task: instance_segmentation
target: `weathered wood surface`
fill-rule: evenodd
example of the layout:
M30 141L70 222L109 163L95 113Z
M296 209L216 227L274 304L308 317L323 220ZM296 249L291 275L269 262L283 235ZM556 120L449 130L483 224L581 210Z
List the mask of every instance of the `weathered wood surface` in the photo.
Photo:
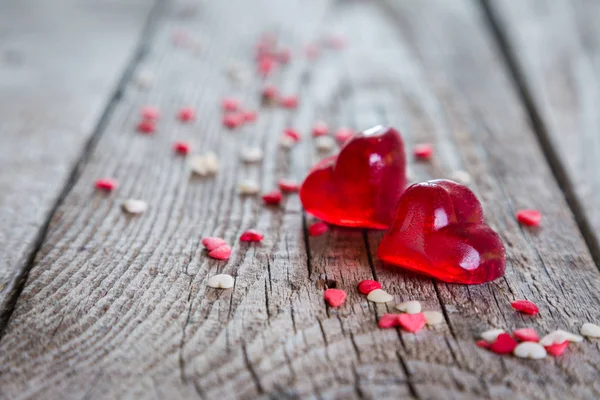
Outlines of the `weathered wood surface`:
M181 19L182 2L167 3L143 67L154 70L158 84L145 94L128 85L78 180L56 212L0 345L0 397L7 398L370 398L598 398L598 344L573 345L564 356L539 362L497 356L475 347L474 338L482 329L530 326L544 332L557 328L576 329L581 322L598 318L600 276L533 133L480 8L472 1L375 2L306 0L201 2L195 15ZM364 128L383 121L402 129L409 145L426 140L436 144L435 161L411 166L417 180L449 176L455 169L469 170L489 221L506 242L509 263L505 278L489 284L469 287L439 283L382 266L374 255L381 233L335 228L322 237L306 237L304 227L313 220L303 214L297 198L291 195L280 209L264 208L257 198L238 196L235 184L244 177L258 178L266 191L282 176L301 179L316 158L308 131L317 117L337 126ZM253 78L240 88L227 81L226 68L233 60L249 64L255 39L266 29L276 30L283 41L297 48L330 30L345 32L350 47L341 53L329 52L313 63L297 58L274 78L283 92L300 94L300 107L294 111L260 109L259 121L236 132L225 131L220 125L219 98L237 93L250 108L258 108L258 82ZM443 310L447 320L441 327L414 334L376 328L376 321L389 307L369 303L354 290L358 280L375 277L399 300L418 299L429 309ZM170 153L171 142L180 139L190 140L198 151L215 150L223 166L215 179L191 179L184 160ZM133 132L139 106L156 103L164 113L157 134L149 138ZM202 235L223 235L235 248L228 263L208 259L198 242ZM545 215L543 230L525 230L514 222L514 210L524 207L538 207ZM205 40L202 56L171 45L169 36L179 28ZM323 287L334 282L350 294L345 307L329 310L322 301ZM278 148L277 137L290 124L307 135L289 154ZM260 144L267 152L259 167L244 166L236 155L247 144ZM129 196L150 201L149 212L136 218L122 214L120 203ZM220 271L237 276L235 289L221 292L206 287L207 278ZM525 297L541 306L541 316L532 319L513 312L508 302ZM121 185L113 195L102 195L92 189L95 177L114 175ZM198 108L198 123L182 126L172 118L178 107L191 104ZM261 246L241 244L236 240L246 228L258 228L267 234Z
M3 2L0 7L0 257L0 320L7 317L6 308L12 307L11 300L22 274L29 266L29 255L36 251L39 236L72 172L88 139L92 136L106 107L117 88L118 83L138 44L152 4L146 0L77 1L20 0Z
M563 181L563 186L571 196L573 207L577 212L580 223L597 263L600 261L600 187L600 122L598 111L600 107L600 82L597 77L600 69L600 27L597 22L600 17L600 3L592 0L560 0L549 2L538 0L512 1L488 0L490 10L506 43L506 49L512 58L522 86L530 100L534 112L540 118L537 129L542 141L549 150L550 160L557 165Z

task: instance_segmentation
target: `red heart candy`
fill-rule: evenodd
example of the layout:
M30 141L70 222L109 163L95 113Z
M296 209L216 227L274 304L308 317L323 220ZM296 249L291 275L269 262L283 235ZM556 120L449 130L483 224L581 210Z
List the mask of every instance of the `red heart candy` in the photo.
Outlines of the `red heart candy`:
M397 131L388 127L377 126L356 135L344 145L339 154L322 160L311 171L300 188L300 198L305 210L318 218L331 224L353 227L384 229L391 225L396 204L406 186L406 159L403 140Z
M518 344L516 340L511 337L508 333L501 333L497 338L495 342L490 345L490 350L498 354L508 354L512 353Z
M536 304L528 300L516 300L512 302L511 301L511 306L518 311L519 311L525 314L531 315L535 315L539 313L539 310Z
M423 313L419 313L415 314L400 314L397 316L398 320L398 324L405 330L409 332L416 333L424 327L426 323L426 319Z
M548 354L550 354L554 356L558 356L564 353L566 349L567 349L569 345L569 341L566 341L562 343L555 343L549 346L545 346L545 348Z
M346 295L345 291L338 289L327 289L324 293L324 300L332 307L337 307L343 304L346 299Z
M530 328L521 328L514 331L513 330L513 335L517 340L522 341L539 342L539 337L537 333L534 329Z
M412 185L404 193L399 201L394 222L382 240L378 250L378 256L382 261L392 264L448 282L470 284L487 282L502 276L505 269L505 249L499 236L488 226L484 223L481 205L472 191L460 184L447 180L435 180Z
M385 314L379 319L378 324L379 328L383 329L387 329L395 327L399 325L398 314Z

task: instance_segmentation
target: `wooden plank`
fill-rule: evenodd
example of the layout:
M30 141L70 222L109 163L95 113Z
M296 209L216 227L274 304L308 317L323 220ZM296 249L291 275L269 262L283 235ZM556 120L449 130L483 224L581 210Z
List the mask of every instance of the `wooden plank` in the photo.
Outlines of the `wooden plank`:
M496 356L474 346L475 335L491 326L509 329L529 325L543 332L556 328L571 329L595 317L600 303L596 290L600 277L533 134L478 7L472 1L366 2L238 0L200 3L196 17L182 21L176 16L184 1L167 6L144 67L154 70L158 83L147 95L128 86L81 176L57 212L0 346L0 392L7 398L45 397L140 398L459 398L597 398L598 348L587 342L573 347L562 358L535 362ZM266 191L282 176L302 177L317 157L307 131L317 117L333 124L362 128L385 120L401 128L409 144L430 140L437 146L433 164L412 164L417 179L447 176L458 168L470 171L489 220L506 242L509 262L506 279L480 286L445 285L383 266L372 256L381 234L336 228L320 238L306 237L304 227L313 220L303 215L297 197L288 197L281 209L264 208L258 199L238 196L235 184L244 177L257 178ZM258 81L250 80L243 89L230 84L224 71L233 59L248 64L255 39L271 26L283 40L297 48L330 29L347 33L350 46L343 54L326 53L316 62L297 59L274 78L284 93L300 93L300 106L295 112L261 109L258 122L233 133L222 130L218 105L220 97L237 93L250 108L258 107ZM444 310L446 324L414 335L376 328L377 317L392 307L370 304L354 290L358 280L375 276L399 299L419 298L428 308ZM216 150L223 167L215 179L191 179L184 160L171 154L171 142L186 139L201 151ZM155 137L139 136L132 131L142 104L157 104L165 114ZM513 219L514 209L535 200L546 217L542 231L522 230ZM198 241L202 235L221 235L235 246L227 264L207 258ZM168 39L173 30L182 28L206 40L202 58L172 47ZM333 284L348 291L347 305L336 310L326 308L321 298L324 286ZM262 166L244 167L236 155L246 144L262 144L266 154ZM290 154L278 148L277 140L282 130L292 124L307 135ZM526 318L512 311L509 300L526 297L541 305L541 317ZM129 197L147 199L151 206L146 214L133 218L121 213L120 202ZM219 271L237 276L234 290L221 292L206 287L206 279ZM104 174L117 177L120 189L109 197L95 193L91 182ZM199 108L198 123L185 127L170 118L182 104ZM241 244L236 240L246 228L258 228L267 235L261 246Z
M142 0L81 1L71 0L63 1L25 0L14 2L3 2L0 13L0 137L0 247L0 308L2 320L7 317L12 306L11 302L18 293L19 282L28 267L29 258L36 248L50 214L88 140L92 135L128 63L132 57L152 4Z
M529 101L532 112L536 118L536 127L541 142L547 149L550 160L554 165L563 189L571 199L571 203L594 256L597 265L600 261L600 203L598 195L600 188L599 164L600 154L600 121L597 114L600 104L600 83L596 77L596 72L600 66L600 28L596 22L600 16L600 3L587 0L562 0L550 2L531 0L510 2L493 0L487 0L488 7L516 72L524 95Z

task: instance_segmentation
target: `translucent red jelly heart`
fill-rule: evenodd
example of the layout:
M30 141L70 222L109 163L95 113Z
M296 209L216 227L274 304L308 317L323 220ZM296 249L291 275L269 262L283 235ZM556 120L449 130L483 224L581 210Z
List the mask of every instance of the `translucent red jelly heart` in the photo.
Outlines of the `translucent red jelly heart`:
M393 224L382 240L378 250L378 257L385 262L431 276L443 281L456 283L475 284L486 282L503 276L505 268L505 250L500 238L484 221L482 208L477 198L467 187L448 180L435 180L412 185L404 193L400 199Z
M385 229L391 224L397 202L406 186L406 159L403 140L397 131L389 127L377 126L357 134L343 146L338 156L326 158L314 166L300 188L300 198L306 211L331 224L354 227Z

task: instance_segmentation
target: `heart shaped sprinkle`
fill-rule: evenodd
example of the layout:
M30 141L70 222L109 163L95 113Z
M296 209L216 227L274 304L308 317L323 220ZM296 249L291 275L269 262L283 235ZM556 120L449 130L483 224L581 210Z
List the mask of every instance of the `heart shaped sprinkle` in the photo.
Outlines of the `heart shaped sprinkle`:
M217 248L227 244L225 240L221 238L217 237L204 237L201 242L204 247L209 251L211 251Z
M194 109L190 107L186 107L181 109L180 109L178 113L178 119L182 122L189 122L195 119L196 118L196 114Z
M298 99L296 96L290 95L289 96L285 96L280 99L280 105L285 108L290 109L296 108L298 104Z
M444 318L443 314L441 312L437 311L423 311L423 315L425 316L427 325L432 326L437 325L443 322Z
M241 152L241 160L247 163L255 163L259 162L263 159L264 155L264 153L262 149L258 147L251 147L247 148L244 148Z
M517 357L521 358L534 359L542 359L546 357L547 353L546 349L543 346L536 342L530 342L526 341L517 345L513 351L513 354Z
M209 279L206 285L212 288L223 289L228 289L233 287L235 282L233 276L226 274L220 274L212 276Z
M430 160L433 154L433 146L430 144L426 143L424 144L420 144L415 146L413 150L414 154L417 159L424 160Z
M244 116L242 113L234 112L227 112L223 117L222 121L224 126L230 129L232 129L236 128L240 126L244 123Z
M389 302L393 300L393 296L381 289L375 289L368 293L367 300L371 301L375 303L385 303Z
M128 199L123 202L122 208L128 213L133 214L140 214L146 211L148 207L148 205L145 201L141 200L133 199Z
M335 138L337 142L341 145L345 144L348 141L356 134L353 130L346 128L340 128L335 134Z
M344 303L346 299L346 292L340 289L327 289L324 293L324 298L327 303L332 307L338 307Z
M476 343L477 346L482 348L489 349L490 347L490 343L484 340L478 340Z
M421 306L420 302L413 300L411 301L407 301L399 304L395 306L396 309L403 312L410 314L417 314L421 312Z
M314 124L312 131L312 136L315 137L324 136L328 134L328 127L326 123L321 121L319 121Z
M374 290L379 289L381 289L381 285L378 281L370 280L364 280L358 283L358 290L363 294L367 295Z
M281 191L286 193L297 192L299 189L299 185L297 182L290 180L283 179L279 180L278 185Z
M97 189L107 191L111 191L116 188L117 184L116 181L110 178L104 178L102 179L98 179L95 183L96 190Z
M236 111L239 109L240 105L239 101L236 99L231 97L227 97L222 100L221 105L224 111Z
M412 333L415 333L419 331L426 325L426 321L425 316L421 313L416 314L402 314L398 315L398 322L402 329Z
M556 330L546 335L540 339L539 343L544 346L549 346L553 344L558 344L562 343L566 341L573 342L579 342L583 341L583 337L563 330Z
M215 154L211 152L208 152L203 155L193 155L189 160L189 165L192 172L198 175L203 176L213 175L217 173L219 169L219 164L217 158Z
M230 257L232 250L230 246L227 245L223 245L209 252L209 257L220 260L226 260Z
M323 234L329 229L327 225L323 222L316 222L312 224L308 227L308 232L310 236L319 236Z
M183 155L187 155L190 151L190 147L189 143L181 141L177 142L175 142L173 146L173 150L178 154Z
M332 150L336 145L335 141L332 137L328 136L320 136L315 139L315 147L316 147L318 151L324 152L328 152Z
M294 141L294 142L298 142L301 140L301 136L297 130L292 128L287 128L286 130L285 128L283 135L288 137Z
M262 198L264 204L269 205L279 205L282 200L282 193L278 190L274 190L270 192L263 195Z
M146 120L158 120L160 116L160 112L158 108L151 106L145 106L141 108L140 113L141 117Z
M491 329L480 334L481 339L485 340L486 342L491 343L495 342L497 338L500 334L505 333L505 331L501 329Z
M527 341L528 342L539 342L539 337L537 333L534 329L530 328L521 328L514 331L513 332L513 337L517 339L518 341L523 342Z
M496 339L490 346L490 350L498 354L508 354L513 353L514 349L516 348L518 344L516 340L511 337L508 333L500 333Z
M561 343L555 343L548 346L544 346L544 347L548 354L549 354L556 357L564 353L568 347L569 345L569 341L565 341Z
M516 213L516 217L517 221L523 225L530 226L537 226L540 224L542 216L538 210L530 209L525 210L521 210Z
M590 323L584 323L581 328L580 331L581 335L584 336L592 338L596 338L600 337L600 326Z
M149 134L155 132L156 128L156 124L154 120L143 120L139 122L137 126L137 130L142 133Z
M532 302L528 300L516 300L512 302L511 301L511 306L516 310L525 314L532 315L536 315L540 312L539 311L538 307Z
M399 326L398 314L385 314L380 317L378 324L379 328L383 329L387 329L392 328Z
M251 229L246 231L240 236L240 241L245 242L259 242L263 240L264 236L263 234L256 230Z
M247 179L239 183L238 186L239 193L242 195L256 195L260 190L260 188L258 184L255 180Z

